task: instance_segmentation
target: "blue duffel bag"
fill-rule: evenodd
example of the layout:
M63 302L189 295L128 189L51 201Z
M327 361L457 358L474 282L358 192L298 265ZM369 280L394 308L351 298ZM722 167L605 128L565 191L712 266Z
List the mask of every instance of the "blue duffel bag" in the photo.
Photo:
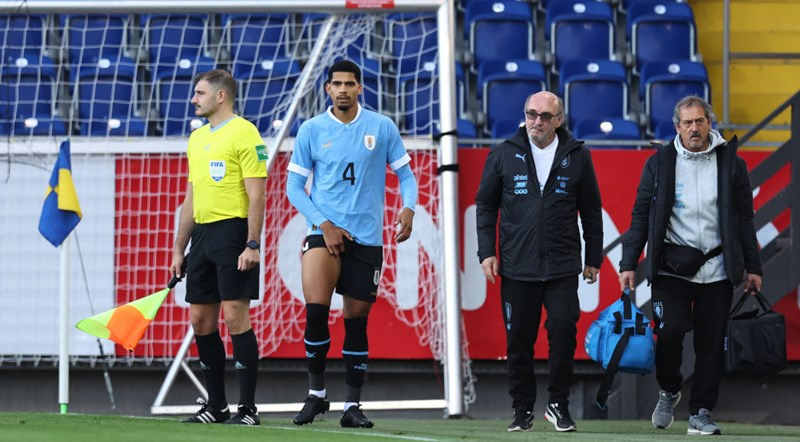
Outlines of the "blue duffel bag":
M601 312L597 320L592 323L587 332L585 339L585 350L591 359L601 364L606 373L597 394L597 406L604 410L613 382L616 372L622 372L638 374L647 374L653 371L655 366L655 353L653 331L649 320L631 301L627 287L621 297Z

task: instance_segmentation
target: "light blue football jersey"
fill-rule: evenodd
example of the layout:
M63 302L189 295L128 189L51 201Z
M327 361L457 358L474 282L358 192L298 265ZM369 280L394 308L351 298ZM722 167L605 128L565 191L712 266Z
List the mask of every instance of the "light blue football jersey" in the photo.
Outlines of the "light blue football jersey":
M383 242L384 201L387 163L393 171L407 165L411 160L404 147L398 130L391 119L360 106L356 118L347 125L336 118L329 107L328 111L304 122L299 129L288 170L307 177L313 173L310 198L321 214L336 226L348 231L360 245L381 246ZM309 232L322 234L320 229L316 231L308 219Z

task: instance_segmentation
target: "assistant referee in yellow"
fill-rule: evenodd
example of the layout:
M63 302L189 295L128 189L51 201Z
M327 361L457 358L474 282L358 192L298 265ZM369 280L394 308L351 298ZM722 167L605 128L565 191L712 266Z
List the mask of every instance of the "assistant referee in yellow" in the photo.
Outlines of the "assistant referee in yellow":
M260 349L249 319L249 301L258 298L259 280L260 240L265 211L266 147L255 125L233 113L237 85L229 72L218 69L196 75L192 101L196 116L208 118L208 123L191 133L187 152L189 167L187 190L181 212L170 271L172 275L180 275L186 247L190 237L192 244L187 265L186 302L190 303L191 323L194 331L200 364L205 376L208 398L197 413L183 422L192 423L225 423L243 425L260 425L254 397ZM221 308L231 336L235 365L239 386L239 412L231 418L224 388L225 349L217 327Z

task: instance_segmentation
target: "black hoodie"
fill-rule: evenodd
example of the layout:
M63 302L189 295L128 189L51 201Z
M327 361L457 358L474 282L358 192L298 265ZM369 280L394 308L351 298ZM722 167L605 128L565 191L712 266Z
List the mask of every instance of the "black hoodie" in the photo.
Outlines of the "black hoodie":
M550 173L541 195L526 128L522 126L514 136L494 147L487 158L476 199L477 207L478 258L480 262L496 254L497 218L500 211L500 250L499 267L501 276L523 281L546 281L582 273L580 235L576 218L580 212L584 240L586 244L585 264L599 269L602 263L602 218L600 194L589 150L561 127L556 130L559 141Z

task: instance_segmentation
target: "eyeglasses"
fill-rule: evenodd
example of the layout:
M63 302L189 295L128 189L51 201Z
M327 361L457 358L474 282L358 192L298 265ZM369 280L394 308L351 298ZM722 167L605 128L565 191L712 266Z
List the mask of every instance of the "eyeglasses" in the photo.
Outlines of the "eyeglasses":
M525 112L528 119L535 122L537 118L541 118L542 122L546 123L550 122L553 118L561 115L561 113L554 114L546 112L542 113L538 113L532 110L529 110Z

